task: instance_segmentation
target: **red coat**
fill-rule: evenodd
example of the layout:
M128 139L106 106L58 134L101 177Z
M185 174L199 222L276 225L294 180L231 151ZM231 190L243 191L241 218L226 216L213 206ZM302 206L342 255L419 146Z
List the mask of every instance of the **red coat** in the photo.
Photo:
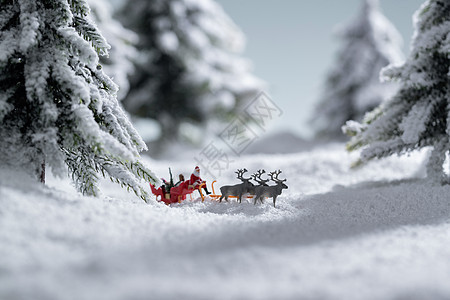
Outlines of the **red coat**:
M196 188L204 181L198 176L196 176L193 172L193 175L192 173L189 181L189 185L191 185L195 188Z

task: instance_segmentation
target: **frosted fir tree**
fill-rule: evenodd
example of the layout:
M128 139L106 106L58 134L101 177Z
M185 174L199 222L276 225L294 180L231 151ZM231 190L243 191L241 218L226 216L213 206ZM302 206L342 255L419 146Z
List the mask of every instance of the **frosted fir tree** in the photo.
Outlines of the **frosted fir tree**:
M182 122L194 124L204 124L211 119L226 118L236 112L240 103L255 96L263 87L262 82L251 74L248 61L239 56L244 47L244 36L219 5L211 0L137 0L127 2L121 10L120 15L124 25L139 34L138 49L143 53L136 67L136 73L131 79L131 89L123 104L128 111L138 116L157 120L162 130L162 139L178 139Z
M427 173L429 178L434 181L439 181L444 178L443 164L449 149L450 117L450 2L446 0L429 0L424 3L414 16L415 32L411 52L406 62L402 65L389 67L384 70L383 75L386 79L400 81L401 87L394 97L366 116L363 124L351 122L343 129L349 134L354 135L348 146L349 151L363 147L359 163L367 162L371 159L385 157L394 154L400 154L421 148L431 146L432 150L427 166Z
M113 18L113 9L109 2L105 0L87 0L92 12L90 15L102 34L108 42L111 47L108 52L108 56L100 56L100 62L103 67L106 74L113 79L115 83L119 86L118 99L121 100L126 96L129 90L129 82L128 78L134 71L134 66L133 61L137 59L138 53L135 47L138 41L137 35L130 30L124 28L120 22Z
M316 108L315 117L313 122L317 132L318 137L335 138L342 138L341 126L348 120L356 120L361 121L365 113L376 107L395 93L397 85L393 83L381 83L379 75L382 68L390 64L402 62L403 58L401 47L403 43L399 33L384 15L380 11L378 0L364 0L362 9L356 19L349 24L338 28L337 34L343 41L343 46L338 55L336 65L329 75L324 87L324 92L319 103Z
M22 168L44 180L45 165L50 166L54 174L61 176L68 170L78 190L87 195L99 195L98 181L100 175L106 176L133 191L145 200L149 197L141 184L141 179L151 182L159 181L139 160L139 153L147 147L130 123L116 99L117 87L104 73L99 63L98 54L106 55L109 47L105 40L88 17L90 10L85 0L55 0L51 1L3 0L0 9L0 163Z

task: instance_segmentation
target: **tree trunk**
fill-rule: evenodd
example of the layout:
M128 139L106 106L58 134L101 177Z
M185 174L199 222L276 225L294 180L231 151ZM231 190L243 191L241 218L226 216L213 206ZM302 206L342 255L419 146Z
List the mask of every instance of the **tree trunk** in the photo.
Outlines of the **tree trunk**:
M39 176L40 180L41 183L45 184L45 161L44 159L41 165L40 172Z
M445 161L446 155L446 151L445 146L447 145L446 141L441 140L435 144L431 153L428 159L427 166L427 176L430 181L437 184L442 184L445 180L444 166L443 165Z

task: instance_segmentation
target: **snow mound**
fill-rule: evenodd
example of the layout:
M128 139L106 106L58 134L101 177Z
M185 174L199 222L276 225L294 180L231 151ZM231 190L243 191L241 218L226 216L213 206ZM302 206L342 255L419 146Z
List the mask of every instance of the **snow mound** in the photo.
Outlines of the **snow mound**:
M197 198L170 207L154 202L147 204L108 182L103 183L104 196L99 198L83 197L75 193L68 181L50 178L48 186L38 184L24 174L0 169L0 299L181 299L448 299L450 295L450 247L450 222L449 186L434 186L414 175L421 169L424 153L374 162L362 169L350 171L347 164L355 157L344 152L342 144L330 144L321 148L294 154L244 156L237 158L234 167L281 169L289 187L279 198L275 209L269 201L254 206L251 201L218 203L208 200L202 202ZM191 172L191 161L177 162L147 160L157 174L166 174L168 164L174 172ZM236 182L231 168L221 179L220 185Z

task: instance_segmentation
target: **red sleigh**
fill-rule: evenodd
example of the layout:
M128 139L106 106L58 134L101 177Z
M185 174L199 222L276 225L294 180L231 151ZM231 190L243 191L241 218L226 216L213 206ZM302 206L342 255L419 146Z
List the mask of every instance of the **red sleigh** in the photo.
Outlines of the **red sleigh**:
M192 186L189 186L189 180L186 180L178 185L171 188L169 192L164 193L162 187L156 188L154 185L150 184L151 189L153 194L157 197L157 201L159 195L161 201L168 205L174 203L179 203L186 199L187 194L191 195L192 200L192 193L197 190L198 190L202 199L202 203L204 201L204 197L201 190L206 183L203 183L197 187L193 188Z

